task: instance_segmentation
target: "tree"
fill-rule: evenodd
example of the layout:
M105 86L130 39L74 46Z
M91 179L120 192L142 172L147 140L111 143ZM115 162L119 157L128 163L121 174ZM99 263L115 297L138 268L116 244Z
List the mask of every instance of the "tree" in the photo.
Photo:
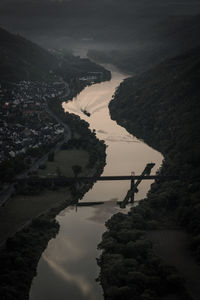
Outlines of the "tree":
M78 165L74 165L73 164L72 169L74 173L74 176L77 177L79 173L80 174L82 171L82 167Z
M49 153L48 158L49 161L53 162L54 160L55 153L53 151Z
M57 166L56 171L58 177L62 176L61 175L61 171L59 166Z

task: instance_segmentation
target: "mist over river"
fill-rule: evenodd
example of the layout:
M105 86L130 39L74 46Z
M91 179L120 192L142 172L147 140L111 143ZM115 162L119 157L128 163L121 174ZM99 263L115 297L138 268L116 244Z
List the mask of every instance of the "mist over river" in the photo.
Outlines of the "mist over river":
M75 300L103 300L102 289L96 281L99 271L96 260L100 253L97 249L97 245L101 240L101 236L105 229L105 221L113 214L119 211L126 212L130 206L124 211L117 206L116 202L124 198L130 186L130 182L126 181L107 181L95 183L92 189L87 193L81 201L89 202L96 201L104 201L106 204L90 207L78 207L78 211L73 207L69 207L62 211L57 217L60 227L59 233L55 238L50 241L39 262L37 270L37 275L33 281L30 293L30 300L64 300L68 299ZM133 171L138 175L140 175L147 163L154 162L155 166L152 171L153 175L161 165L163 158L161 154L133 136L111 119L109 112L108 105L116 89L119 85L128 75L122 73L110 65L104 66L112 72L112 80L86 87L80 94L71 101L63 104L65 111L76 114L89 123L91 130L95 130L97 136L100 140L104 140L107 146L106 153L106 165L102 175L129 175ZM139 191L135 197L135 201L144 198L152 182L148 181L143 181L139 186ZM85 110L91 114L90 118L81 111Z

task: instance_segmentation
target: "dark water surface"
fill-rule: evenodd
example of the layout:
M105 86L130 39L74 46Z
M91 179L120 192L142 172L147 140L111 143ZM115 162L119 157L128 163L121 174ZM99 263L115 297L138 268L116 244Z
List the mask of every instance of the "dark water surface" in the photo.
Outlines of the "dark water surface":
M30 293L30 300L64 300L68 299L73 300L103 300L101 287L95 281L98 275L99 271L96 260L100 253L97 249L97 244L101 241L101 236L105 229L104 223L111 215L120 210L116 203L117 200L122 200L130 186L130 181L115 182L97 182L90 191L86 193L82 201L105 201L105 205L100 205L93 207L79 207L77 211L72 207L68 207L57 216L57 219L60 224L60 231L56 238L50 241L39 262L37 270L37 275L33 281ZM95 129L98 138L105 141L108 146L106 152L107 153L106 164L103 175L129 175L133 170L137 175L142 172L147 163L152 162L156 164L152 171L153 175L160 166L163 158L161 154L133 136L115 122L111 120L109 112L108 105L116 89L127 75L123 74L111 66L105 66L112 71L112 77L111 81L93 85L84 89L81 93L70 102L63 104L65 111L72 112L78 115L89 123L91 130ZM150 187L151 181L143 181L139 187L139 193L135 195L136 200L144 198ZM85 110L91 113L91 117L87 117L81 110Z

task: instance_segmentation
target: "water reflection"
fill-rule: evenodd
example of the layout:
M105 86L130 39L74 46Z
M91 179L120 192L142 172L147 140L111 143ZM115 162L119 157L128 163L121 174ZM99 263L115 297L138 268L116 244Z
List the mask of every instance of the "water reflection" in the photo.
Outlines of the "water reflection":
M70 207L61 212L57 219L60 224L60 231L56 238L50 241L38 265L38 274L33 282L30 295L30 300L41 300L45 299L52 300L58 299L63 300L67 298L75 300L103 300L101 287L95 281L99 272L96 262L96 258L99 254L97 247L101 239L101 235L105 230L104 224L107 219L115 213L121 210L115 202L123 200L130 186L130 182L126 181L107 181L105 182L97 182L90 191L86 193L82 201L86 202L103 201L105 204L89 207ZM90 125L91 130L95 129L98 138L105 141L107 145L106 154L107 154L106 163L103 175L129 175L133 170L137 175L142 172L147 163L152 162L156 164L152 171L153 174L160 167L162 160L162 155L131 135L122 127L117 125L115 121L111 120L109 112L108 105L116 88L126 76L113 69L111 81L98 84L88 87L84 90L71 102L65 103L64 107L66 111L78 114L81 118L86 120ZM139 191L135 198L137 200L144 198L150 186L151 181L143 181L140 186ZM89 118L80 110L85 109L92 114Z
M57 273L67 284L72 284L76 286L82 294L82 299L83 297L83 296L87 298L85 299L94 299L95 295L95 293L93 290L93 286L88 282L86 278L83 277L83 276L76 273L77 274L72 274L72 272L68 272L66 267L62 265L58 264L58 263L51 259L46 255L43 256L44 261L46 261L48 265L52 268L53 272Z

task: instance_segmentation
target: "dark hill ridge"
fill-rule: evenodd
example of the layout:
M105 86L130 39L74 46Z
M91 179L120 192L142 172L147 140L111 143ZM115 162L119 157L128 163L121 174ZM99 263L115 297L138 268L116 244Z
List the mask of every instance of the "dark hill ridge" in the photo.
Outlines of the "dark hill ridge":
M181 278L171 267L164 266L152 252L152 246L145 234L145 230L181 228L180 226L187 229L191 236L191 249L200 263L200 260L200 142L200 136L199 132L200 124L200 92L199 88L200 80L200 48L196 48L184 55L168 60L140 76L127 79L121 84L109 106L112 118L129 131L163 153L166 158L160 173L164 175L180 175L181 180L162 181L161 179L153 184L147 198L125 215L119 213L113 216L106 224L108 230L103 236L102 243L98 246L104 251L98 262L101 268L100 280L105 293L105 299L132 299L132 294L137 300L148 299L164 299L163 296L169 294L176 294L176 299L191 299L184 290ZM119 276L116 270L120 269Z
M110 73L102 67L92 62L88 59L83 59L79 57L76 57L69 53L59 53L53 54L28 40L18 35L12 34L0 27L0 81L40 80L44 80L45 81L52 77L52 73L57 76L61 76L69 82L73 78L79 77L89 72L102 72L101 80L110 80Z
M13 81L25 79L29 80L42 78L47 75L50 70L57 68L57 59L48 52L37 45L33 43L18 35L12 34L5 30L1 28L0 29L0 80L8 80Z
M187 190L183 197L179 197L182 192L177 189L176 199L172 200L173 208L179 221L190 229L194 234L200 234L200 223L196 220L197 212L200 216L200 201L199 203L200 189L198 186L200 182L200 136L199 132L200 124L200 91L199 87L200 81L200 48L197 48L184 55L169 60L161 64L152 70L145 73L141 76L125 80L119 88L114 99L110 104L110 109L112 118L117 120L120 124L126 127L128 131L139 137L144 139L148 144L162 152L165 157L165 161L163 171L169 175L181 175L184 179L179 184ZM163 198L163 203L166 207L167 202Z
M158 149L166 156L175 147L184 161L189 159L187 151L192 150L194 160L194 151L199 150L200 136L197 129L200 124L198 115L200 108L199 100L200 92L199 88L200 78L200 47L184 55L168 60L151 70L138 77L130 78L124 81L116 92L116 96L110 104L111 113L113 118L118 120L120 123L124 123L129 130L136 135L144 138L149 144ZM164 138L162 137L164 132Z
M107 49L102 50L98 49L93 49L89 50L88 55L97 61L102 62L111 62L120 68L133 74L140 74L145 71L151 69L165 60L181 54L184 52L192 50L191 49L200 45L199 39L200 25L200 15L193 16L179 15L167 16L162 20L155 22L154 26L149 31L148 26L144 27L146 31L140 32L138 37L131 33L126 39L132 42L128 46L123 42L124 47L116 47L111 50Z

